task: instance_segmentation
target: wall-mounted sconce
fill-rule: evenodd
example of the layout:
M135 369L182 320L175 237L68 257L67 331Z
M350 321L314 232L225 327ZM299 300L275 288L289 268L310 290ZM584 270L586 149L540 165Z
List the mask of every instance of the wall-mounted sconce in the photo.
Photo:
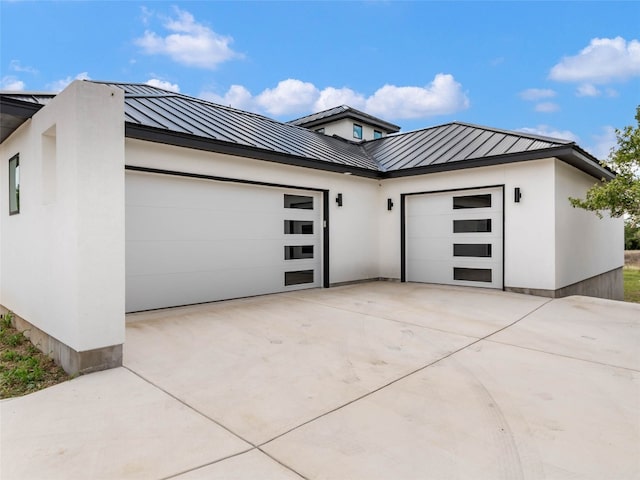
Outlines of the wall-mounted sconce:
M342 193L338 193L336 198L336 202L339 207L342 207L343 203L343 198Z
M519 203L522 196L521 192L520 187L515 187L514 192L514 201L515 203Z
M392 210L394 204L391 198L388 198L387 201L387 210L390 211Z

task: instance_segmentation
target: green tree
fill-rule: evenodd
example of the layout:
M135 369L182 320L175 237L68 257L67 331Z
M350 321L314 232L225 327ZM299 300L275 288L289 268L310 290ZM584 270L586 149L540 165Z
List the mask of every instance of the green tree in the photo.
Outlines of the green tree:
M625 242L625 250L640 250L640 226L634 226L629 222L625 222L624 236Z
M627 126L620 130L616 129L617 146L611 149L608 159L600 163L616 173L616 177L608 182L603 179L588 190L585 199L568 198L573 206L595 212L602 219L602 211L608 211L614 217L624 217L627 224L634 230L640 228L640 104L636 108L636 126Z

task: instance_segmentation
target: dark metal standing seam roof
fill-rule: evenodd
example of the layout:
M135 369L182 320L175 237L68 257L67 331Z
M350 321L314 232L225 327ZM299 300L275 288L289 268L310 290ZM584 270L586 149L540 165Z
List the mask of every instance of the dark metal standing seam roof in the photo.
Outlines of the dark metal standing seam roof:
M468 160L544 150L573 145L573 142L493 129L459 122L454 122L448 124L407 133L393 135L363 144L365 151L377 160L384 171L394 171L434 165L441 165L453 162L462 162Z
M309 160L377 171L377 163L365 154L361 146L316 133L305 128L288 125L260 115L219 105L199 99L147 86L111 83L107 85L123 89L125 93L125 120L129 125L194 136L233 144Z
M461 122L455 122L415 131L390 135L379 139L356 143L322 134L288 123L282 123L264 116L215 104L207 101L146 85L122 83L95 82L122 89L125 93L125 133L127 137L186 147L326 170L351 173L372 178L387 178L549 157L557 157L598 178L612 178L613 174L602 167L596 159L570 141L490 128ZM14 130L53 98L55 94L12 92L1 92L0 99L1 141L8 137ZM337 107L299 120L315 120L338 110L343 111L345 107Z

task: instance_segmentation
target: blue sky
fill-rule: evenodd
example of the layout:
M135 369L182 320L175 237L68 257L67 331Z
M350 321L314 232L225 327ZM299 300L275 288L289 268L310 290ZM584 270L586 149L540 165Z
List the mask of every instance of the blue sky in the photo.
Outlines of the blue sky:
M636 106L640 103L640 2L481 2L396 2L392 1L324 2L55 1L37 2L0 0L0 88L5 90L58 91L75 79L147 83L284 120L288 120L345 103L397 124L407 131L457 120L511 130L524 131L574 140L601 159L615 143L614 129L632 124Z

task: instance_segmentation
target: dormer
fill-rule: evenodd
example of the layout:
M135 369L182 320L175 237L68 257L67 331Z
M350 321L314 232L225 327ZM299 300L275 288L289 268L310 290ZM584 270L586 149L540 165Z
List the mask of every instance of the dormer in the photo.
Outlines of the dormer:
M304 127L326 135L334 136L335 135L350 141L359 142L381 138L391 133L395 133L399 131L400 127L346 105L342 105L290 121L289 124Z

